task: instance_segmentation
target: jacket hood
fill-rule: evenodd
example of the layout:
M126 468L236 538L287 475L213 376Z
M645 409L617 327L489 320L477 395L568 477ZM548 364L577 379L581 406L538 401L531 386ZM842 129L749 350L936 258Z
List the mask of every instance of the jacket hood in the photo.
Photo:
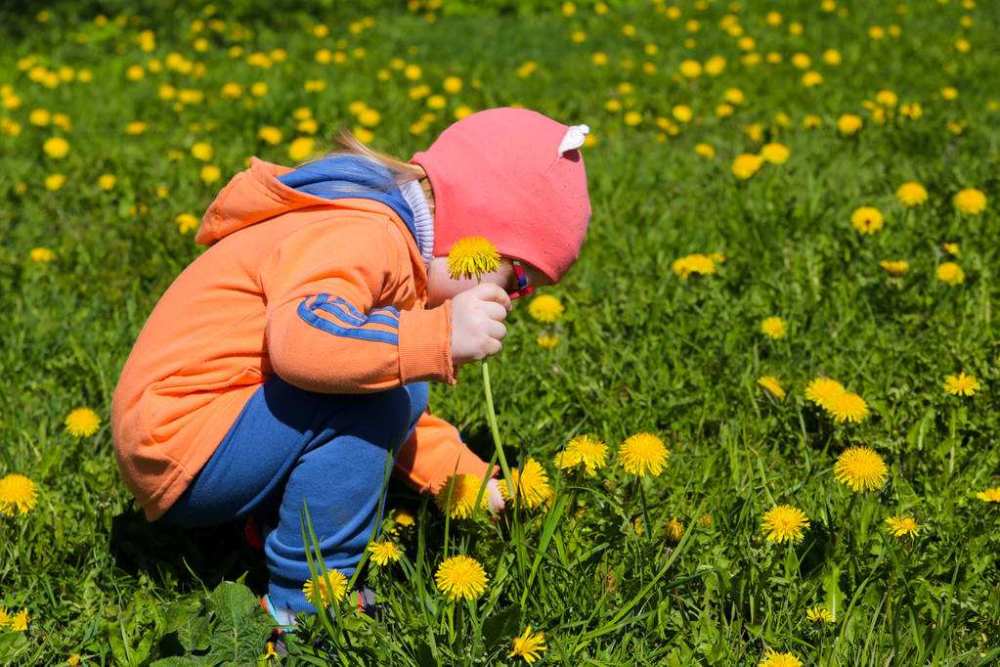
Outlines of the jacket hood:
M294 170L294 168L268 162L251 156L249 168L237 173L217 195L204 214L195 239L198 244L210 245L237 231L291 211L316 208L366 210L389 216L405 229L405 223L391 207L372 199L354 198L328 199L297 190L281 182L278 177Z

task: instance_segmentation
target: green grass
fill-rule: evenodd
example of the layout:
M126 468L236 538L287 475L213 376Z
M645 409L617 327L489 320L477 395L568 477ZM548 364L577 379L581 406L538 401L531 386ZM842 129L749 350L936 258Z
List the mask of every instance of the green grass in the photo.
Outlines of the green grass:
M760 53L780 52L783 63L743 66L736 41L718 27L727 3L678 3L684 16L673 22L644 3L598 16L581 4L575 16L439 16L433 24L402 8L376 13L376 27L351 36L345 9L299 13L241 4L247 50L286 48L288 60L262 70L225 54L235 40L207 29L211 49L195 53L188 25L203 12L199 3L167 15L155 7L101 27L90 10L59 4L47 22L1 10L0 84L10 84L23 103L0 114L21 124L19 136L0 135L0 351L0 474L27 474L39 487L38 503L28 514L0 518L0 605L31 613L27 633L0 632L0 662L54 665L76 653L92 664L247 664L263 654L267 621L252 604L266 582L261 560L241 544L239 526L187 533L149 528L118 477L107 419L117 374L156 299L199 250L172 222L182 211L198 215L250 154L287 165L295 108L310 106L324 137L340 124L354 125L347 104L359 98L383 113L373 145L408 158L448 125L458 103L477 109L517 102L568 123L589 123L600 143L584 150L594 217L579 263L552 292L567 305L554 351L535 345L542 328L517 307L503 353L490 362L494 397L511 465L531 455L548 468L558 496L547 511L521 511L500 521L450 522L448 551L476 555L491 578L477 605L450 607L432 585L444 551L445 521L430 502L393 485L388 505L414 510L418 524L402 537L406 562L368 577L387 608L379 622L339 612L334 630L314 621L291 648L305 664L506 664L512 638L529 625L546 633L548 665L756 664L767 648L792 652L807 664L991 664L1000 657L1000 510L974 494L998 483L1000 359L996 319L1000 180L1000 64L993 49L1000 13L993 2L842 3L847 16L822 12L817 1L781 3L785 21L774 29L763 18L776 3L748 0L737 16ZM672 452L665 474L644 484L653 535L634 532L641 497L616 461L593 479L560 475L551 460L573 435L591 433L616 447L638 430L659 433ZM486 459L493 454L478 367L470 365L455 388L434 387L432 403ZM426 109L395 69L389 83L375 77L394 55L419 64L435 92L446 75L462 76L466 86L418 137L408 128ZM807 381L825 373L865 397L872 414L860 425L838 426L803 398ZM875 447L889 466L889 482L879 494L854 495L831 472L838 453L853 443ZM751 122L791 149L791 158L739 183L728 169L735 155L760 149L742 129ZM775 502L800 506L812 523L798 546L765 542L760 518ZM94 82L44 87L29 80L16 61L32 53L49 67L90 68ZM923 106L923 117L878 124L861 104L884 88ZM206 64L202 79L165 71L128 82L125 69L173 51ZM693 251L727 255L716 275L682 281L671 272L672 261ZM251 110L217 95L226 81L267 81L271 91ZM78 440L66 433L62 420L76 406L92 406L103 419L98 434ZM958 242L966 283L951 288L935 279L944 241ZM341 36L368 53L346 65L319 65L311 55ZM725 56L724 73L686 83L675 74L682 59ZM176 111L156 95L161 82L207 91L205 103ZM189 147L202 139L213 144L223 180L205 186ZM850 213L859 205L879 206L887 220L880 234L861 237L850 226ZM963 187L977 187L990 199L981 216L958 215L950 198ZM942 389L945 376L965 369L983 384L974 398L949 397ZM661 136L657 123L676 104L690 104L696 117L675 136ZM883 529L886 516L911 513L923 527L916 539L896 540ZM928 203L907 212L892 194L907 179L926 185ZM789 58L807 52L825 84L805 89ZM34 107L70 115L69 132L28 123ZM748 98L732 117L719 119L714 109L731 86ZM770 342L757 328L769 314L786 318L788 337ZM776 402L754 384L762 374L780 376L789 396ZM41 143L53 134L68 138L72 151L59 161L44 156ZM847 111L865 118L857 137L840 137L832 125ZM816 627L804 615L813 604L836 605L836 622ZM613 97L644 116L633 128L603 105ZM877 262L900 257L911 262L907 276L889 280ZM281 127L286 140L273 148L255 139L262 124ZM687 527L679 545L666 539L661 527L674 516ZM158 33L153 53L139 51L134 36L147 27ZM868 26L896 24L902 35L873 42ZM68 176L64 188L49 193L43 179L55 171ZM38 245L56 253L48 265L28 259ZM320 19L333 29L324 41L307 32ZM150 124L141 137L123 134L132 119ZM97 189L101 172L119 177L112 192ZM699 141L717 148L712 161L693 153ZM820 59L829 47L844 55L838 68ZM539 66L527 79L514 72L528 58ZM821 115L822 128L802 130L802 117ZM303 91L310 78L328 81L325 92ZM597 49L611 57L605 68L589 64ZM952 46L962 34L972 43L967 55ZM576 26L589 34L583 45L568 39ZM960 91L955 101L941 99L944 85ZM793 19L805 25L801 37L786 30Z

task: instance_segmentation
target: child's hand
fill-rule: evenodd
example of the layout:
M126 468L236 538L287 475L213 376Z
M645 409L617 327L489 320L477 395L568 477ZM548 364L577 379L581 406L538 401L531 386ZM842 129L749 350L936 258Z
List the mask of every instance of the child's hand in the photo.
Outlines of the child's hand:
M506 328L503 323L512 306L510 298L506 291L498 285L490 283L482 283L455 296L453 300L451 349L453 362L456 366L475 360L479 360L500 351L502 347L501 340L506 336Z
M490 512L496 514L504 510L505 506L505 501L500 491L497 479L491 478L487 483L487 492Z

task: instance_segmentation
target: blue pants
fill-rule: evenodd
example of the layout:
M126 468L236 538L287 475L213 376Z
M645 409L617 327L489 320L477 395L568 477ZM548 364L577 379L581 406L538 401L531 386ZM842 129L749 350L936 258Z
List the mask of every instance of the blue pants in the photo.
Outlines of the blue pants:
M370 394L319 394L296 388L274 375L252 395L218 448L187 490L162 518L166 522L183 526L213 526L277 505L278 525L265 536L265 552L270 575L269 594L272 604L296 611L315 612L300 589L310 576L300 529L300 513L305 501L327 566L350 577L381 517L378 509L384 496L386 471L428 404L428 385L422 382Z

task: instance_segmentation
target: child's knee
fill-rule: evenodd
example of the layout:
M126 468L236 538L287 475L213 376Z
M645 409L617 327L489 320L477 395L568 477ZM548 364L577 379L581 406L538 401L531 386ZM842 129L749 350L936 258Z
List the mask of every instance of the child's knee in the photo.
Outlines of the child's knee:
M386 444L394 447L400 445L412 426L413 420L412 416L415 401L405 386L395 388L370 394L365 397L367 415L374 420L386 437Z

